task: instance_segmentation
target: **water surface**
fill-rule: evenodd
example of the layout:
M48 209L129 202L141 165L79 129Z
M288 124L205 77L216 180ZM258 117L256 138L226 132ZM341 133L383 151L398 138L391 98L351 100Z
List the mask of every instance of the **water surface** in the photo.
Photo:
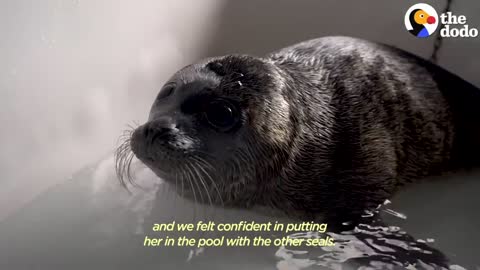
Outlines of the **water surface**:
M352 226L347 222L334 231L329 230L324 234L316 232L301 232L287 234L293 238L322 238L329 236L335 239L336 245L332 247L221 247L201 248L179 247L143 247L144 236L161 237L162 233L152 232L151 228L154 223L210 221L220 222L261 221L293 222L266 210L247 210L215 208L198 205L175 195L171 189L147 169L140 166L136 171L137 182L142 188L131 188L131 194L118 184L113 171L113 158L110 157L81 171L65 182L50 189L21 210L0 223L0 269L271 269L479 269L478 250L480 220L478 191L480 187L477 175L470 175L428 182L406 188L375 211L365 213L360 225ZM220 237L220 232L204 233L191 234L191 237ZM265 237L282 237L278 233L262 232ZM180 233L165 233L173 237Z

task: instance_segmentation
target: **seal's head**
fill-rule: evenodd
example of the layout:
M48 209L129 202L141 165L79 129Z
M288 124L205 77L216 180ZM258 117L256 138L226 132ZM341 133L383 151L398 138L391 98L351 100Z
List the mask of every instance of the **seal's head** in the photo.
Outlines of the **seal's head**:
M177 187L177 191L196 199L212 203L247 206L264 202L272 185L288 155L290 138L293 134L290 108L284 92L285 83L274 65L265 60L248 56L232 55L225 57L210 59L198 64L187 66L176 73L161 89L152 106L147 122L134 130L129 141L131 149L137 158L155 172L158 176Z

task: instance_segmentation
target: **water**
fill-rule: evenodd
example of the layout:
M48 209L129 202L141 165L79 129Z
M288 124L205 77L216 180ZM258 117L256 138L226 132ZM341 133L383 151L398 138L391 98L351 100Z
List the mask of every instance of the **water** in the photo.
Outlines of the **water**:
M334 231L329 230L324 234L313 232L288 233L291 238L320 238L329 236L335 239L336 245L332 247L215 247L200 248L180 247L142 247L145 235L153 237L160 235L151 231L153 223L210 221L223 222L255 221L260 222L276 221L285 222L291 221L269 211L214 208L196 205L175 195L164 183L145 168L137 167L137 181L142 188L131 188L131 195L119 185L113 172L113 158L108 158L98 164L82 170L70 179L44 193L27 206L0 223L0 269L242 269L474 269L479 269L480 261L478 254L480 215L477 208L479 200L477 193L480 183L475 175L471 175L424 183L407 188L373 212L364 214L360 225L352 226L347 222ZM218 233L198 233L197 237L218 237L222 234ZM263 232L264 237L273 237L272 232ZM282 237L276 232L275 237Z

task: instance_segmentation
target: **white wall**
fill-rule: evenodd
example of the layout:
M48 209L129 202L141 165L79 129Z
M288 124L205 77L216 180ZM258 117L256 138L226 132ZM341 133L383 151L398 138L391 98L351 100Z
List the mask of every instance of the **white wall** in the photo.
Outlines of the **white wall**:
M30 199L36 194L88 164L97 161L114 147L122 129L133 120L141 121L145 119L152 99L161 86L161 82L177 69L197 58L205 43L205 32L211 29L221 5L211 0L196 4L191 1L168 0L156 1L66 1L62 0L32 1L0 1L0 8L0 99L0 118L2 130L0 134L0 218Z

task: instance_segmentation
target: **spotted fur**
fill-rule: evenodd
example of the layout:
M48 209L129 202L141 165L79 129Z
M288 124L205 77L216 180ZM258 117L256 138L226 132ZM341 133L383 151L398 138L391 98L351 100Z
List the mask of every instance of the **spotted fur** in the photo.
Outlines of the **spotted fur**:
M242 55L232 55L208 59L180 70L170 81L177 81L181 85L169 104L155 101L150 114L150 122L165 115L175 115L176 122L174 140L188 141L188 149L167 148L157 145L151 145L143 149L135 148L135 136L131 136L133 152L160 176L174 183L171 171L175 172L175 180L189 181L192 190L197 188L190 182L202 180L205 191L214 201L236 206L268 205L280 209L293 216L313 218L319 215L334 217L360 213L363 209L375 207L393 194L401 185L465 166L475 166L480 163L477 154L480 149L480 105L480 90L456 76L418 57L389 46L347 37L325 37L304 42L279 50L261 58ZM221 134L205 129L195 115L183 116L181 108L192 108L205 101L197 96L198 92L230 99L238 105L242 112L242 123L232 132ZM188 176L184 173L186 160L202 160L191 167L196 171ZM156 160L145 158L147 152L155 154Z

